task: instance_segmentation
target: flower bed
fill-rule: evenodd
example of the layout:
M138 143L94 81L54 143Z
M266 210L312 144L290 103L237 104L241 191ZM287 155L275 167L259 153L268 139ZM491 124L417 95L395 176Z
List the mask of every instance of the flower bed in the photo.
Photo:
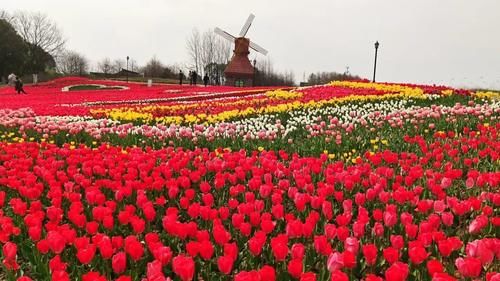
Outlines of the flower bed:
M183 85L185 86L162 84L155 84L151 87L140 83L130 83L107 80L89 80L84 78L72 77L58 79L45 83L32 86L30 85L24 86L29 95L23 96L17 95L12 87L8 87L0 89L0 102L4 108L16 109L28 107L34 110L37 114L42 115L62 116L69 115L89 115L91 108L84 103L97 103L122 102L130 100L136 101L137 100L173 98L179 98L185 96L198 96L201 100L207 93L244 92L248 90L253 91L259 90L264 91L271 88L241 88L221 86L214 86L206 87ZM129 88L122 90L83 90L76 93L63 91L66 87L83 84L97 84L109 87L121 86ZM67 109L69 104L72 109Z
M498 136L500 105L497 92L476 93L445 87L357 82L335 82L322 86L280 90L157 86L149 88L139 84L125 84L131 89L115 91L104 90L61 93L63 86L90 83L79 78L66 78L27 89L32 101L4 92L0 96L5 103L0 113L0 238L2 267L0 275L8 280L145 280L227 280L246 281L301 280L362 280L366 281L435 280L500 280L500 140ZM102 85L121 84L117 82L99 81Z

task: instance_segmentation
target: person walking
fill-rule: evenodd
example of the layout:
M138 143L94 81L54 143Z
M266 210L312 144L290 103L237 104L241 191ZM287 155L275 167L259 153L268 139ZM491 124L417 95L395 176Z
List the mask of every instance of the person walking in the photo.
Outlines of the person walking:
M193 84L196 85L197 85L197 77L198 75L196 71L194 71L192 72L193 78Z
M204 78L203 79L205 87L207 87L207 86L209 82L209 78L208 74L205 74Z
M21 95L21 91L23 94L28 94L24 91L23 87L23 83L19 77L16 77L15 84L15 89L19 95L20 93Z
M193 73L190 69L188 77L190 82L190 85L193 85Z
M8 76L7 80L8 78L8 85L11 86L15 86L15 81L17 76L13 73L12 73Z
M184 75L181 69L179 72L179 85L181 85L182 87Z

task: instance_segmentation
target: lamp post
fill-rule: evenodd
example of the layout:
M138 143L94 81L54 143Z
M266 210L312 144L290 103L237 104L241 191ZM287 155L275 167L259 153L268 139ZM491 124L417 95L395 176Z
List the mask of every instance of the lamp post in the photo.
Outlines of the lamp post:
M126 57L127 61L126 74L127 79L126 77L127 84L129 80L128 76L129 76L128 70L129 60L129 56Z
M256 80L255 82L256 76L256 59L254 59L253 62L253 81L252 85L253 84L252 86L255 86L256 84Z
M375 82L376 73L377 59L378 49L379 45L380 45L378 41L376 41L374 45L375 45L375 56L374 69L373 78L373 82Z

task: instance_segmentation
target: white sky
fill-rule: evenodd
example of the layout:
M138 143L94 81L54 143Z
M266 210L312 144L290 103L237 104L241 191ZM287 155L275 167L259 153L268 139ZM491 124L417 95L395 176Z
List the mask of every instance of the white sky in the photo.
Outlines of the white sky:
M384 81L446 84L455 86L484 87L500 89L500 0L272 0L43 0L1 0L0 8L12 12L16 10L41 11L57 22L67 39L68 47L83 54L95 62L105 57L124 58L128 55L142 65L154 55L167 64L187 62L186 39L195 27L203 31L217 26L233 34L237 34L251 11L256 17L247 37L269 50L269 55L278 71L293 70L297 81L302 80L304 74L319 71L332 71L343 72L348 65L351 73L371 78L373 74L374 43L377 39L380 43L377 71L377 81Z

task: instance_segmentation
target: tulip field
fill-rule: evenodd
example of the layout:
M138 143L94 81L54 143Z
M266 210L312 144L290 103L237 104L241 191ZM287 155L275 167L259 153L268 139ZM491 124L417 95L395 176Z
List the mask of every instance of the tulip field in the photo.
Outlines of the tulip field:
M379 281L430 280L434 281L471 280L500 281L500 93L463 90L445 86L335 81L325 85L299 88L154 85L68 77L24 88L28 95L17 95L12 88L0 87L0 280L175 281L257 281L292 280L303 281L352 280Z

